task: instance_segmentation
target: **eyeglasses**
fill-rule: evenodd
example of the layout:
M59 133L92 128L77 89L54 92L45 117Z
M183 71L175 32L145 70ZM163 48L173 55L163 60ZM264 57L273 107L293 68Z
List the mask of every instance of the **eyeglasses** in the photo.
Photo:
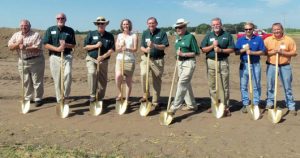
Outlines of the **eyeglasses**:
M65 20L65 18L63 17L59 17L55 19L59 20Z
M105 23L97 23L98 27L100 25L105 25Z
M247 29L243 29L246 31L252 31L253 29L254 28L251 28Z
M181 27L177 27L174 29L181 29L185 27L182 26Z

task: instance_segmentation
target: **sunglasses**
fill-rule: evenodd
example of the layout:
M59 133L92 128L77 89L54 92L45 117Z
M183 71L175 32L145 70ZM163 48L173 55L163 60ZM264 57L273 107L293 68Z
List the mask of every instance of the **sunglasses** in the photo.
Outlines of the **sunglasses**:
M102 26L100 25L105 25L105 23L97 23L98 27L99 25Z
M58 20L65 20L65 18L63 17L61 18L55 18Z
M181 27L177 27L174 29L181 29L185 27L182 26Z
M243 29L246 31L252 31L254 29L252 28L248 29Z

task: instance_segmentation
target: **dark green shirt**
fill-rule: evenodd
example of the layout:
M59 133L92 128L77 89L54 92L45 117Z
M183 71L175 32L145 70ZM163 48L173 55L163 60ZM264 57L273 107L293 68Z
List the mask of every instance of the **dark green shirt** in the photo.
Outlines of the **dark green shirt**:
M198 45L197 47L197 42L194 35L188 32L186 32L184 36L181 37L177 35L176 37L175 46L176 53L177 51L180 46L181 51L184 53L190 52L194 52L195 54L199 54L200 52Z
M60 30L58 27L59 26L51 26L53 27L49 27L46 31L43 40L43 44L50 44L56 47L59 47L60 45L59 39L60 40L65 40L65 43L76 45L75 34L74 30L72 28L65 26ZM73 50L70 48L65 48L64 53L65 54L71 54L69 53ZM61 52L49 51L50 56L52 54L59 53Z
M233 49L235 48L234 43L234 42L233 38L231 34L225 31L221 30L220 34L217 37L213 31L208 33L204 38L201 43L201 48L203 48L212 45L212 44L215 39L218 40L218 46L222 49L232 48ZM206 58L214 59L215 57L215 53L213 49L208 53L206 53ZM218 60L222 60L227 58L229 55L230 54L222 53L218 53Z
M101 41L102 45L100 55L102 55L106 53L111 49L115 50L115 47L114 36L110 33L106 31L105 31L103 35L102 35L97 31L99 30L94 30L96 31L90 31L87 35L87 36L84 41L84 46L89 45L93 45L97 44L97 42ZM98 49L93 49L88 51L88 55L96 59L98 56ZM107 59L111 58L110 57L110 56L106 58Z
M161 45L161 44L166 46L167 48L169 45L168 38L166 33L157 28L152 34L149 29L143 32L141 42L141 46L147 48L147 42L150 41L154 42L154 44L156 44ZM155 58L157 58L164 57L165 53L164 54L164 50L160 50L155 48L152 48L150 51L150 57Z

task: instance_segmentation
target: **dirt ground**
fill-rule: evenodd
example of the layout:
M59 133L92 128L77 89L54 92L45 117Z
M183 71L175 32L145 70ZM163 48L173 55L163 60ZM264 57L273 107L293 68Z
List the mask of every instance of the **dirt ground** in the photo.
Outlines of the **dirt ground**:
M300 126L300 116L286 115L287 108L283 108L284 114L282 121L274 126L267 118L267 112L263 113L262 118L256 121L251 120L248 115L243 114L239 111L241 107L238 70L239 64L239 56L230 55L230 95L232 116L218 119L206 111L210 104L204 59L204 54L197 58L197 65L192 82L193 88L200 110L196 112L177 111L174 121L169 127L159 125L159 111L152 111L148 117L141 117L138 111L139 105L138 100L141 94L140 78L139 55L135 72L132 96L132 103L126 114L118 115L114 108L114 99L117 94L114 77L115 53L110 61L108 86L104 103L105 107L104 114L97 117L90 115L88 104L87 70L80 49L76 50L77 55L73 62L73 79L71 95L73 100L70 104L70 114L68 118L62 119L56 116L55 111L54 85L49 71L49 59L46 60L45 79L45 92L44 99L46 103L42 106L37 108L32 104L30 112L25 115L18 112L18 104L20 93L20 83L17 71L17 59L7 51L6 43L10 34L1 33L0 83L0 145L9 144L37 144L63 147L69 149L82 149L99 153L109 153L114 152L127 157L217 157L237 157L282 158L295 158L300 157L300 140L299 136ZM163 77L162 98L164 103L167 103L175 62L173 54L173 42L167 52L165 70ZM298 56L293 59L293 87L294 95L298 108L300 104L300 57ZM262 61L262 100L261 109L265 106L266 91L265 56ZM284 93L280 84L278 98L280 107L284 107ZM295 37L298 46L300 43L300 37ZM202 37L198 37L199 43ZM167 107L163 106L162 111Z

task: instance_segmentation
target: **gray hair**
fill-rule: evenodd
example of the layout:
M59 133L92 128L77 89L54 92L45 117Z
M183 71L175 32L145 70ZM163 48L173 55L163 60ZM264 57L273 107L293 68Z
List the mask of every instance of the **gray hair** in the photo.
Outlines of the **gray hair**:
M222 20L218 17L216 17L212 19L211 22L214 21L219 21L222 26Z

